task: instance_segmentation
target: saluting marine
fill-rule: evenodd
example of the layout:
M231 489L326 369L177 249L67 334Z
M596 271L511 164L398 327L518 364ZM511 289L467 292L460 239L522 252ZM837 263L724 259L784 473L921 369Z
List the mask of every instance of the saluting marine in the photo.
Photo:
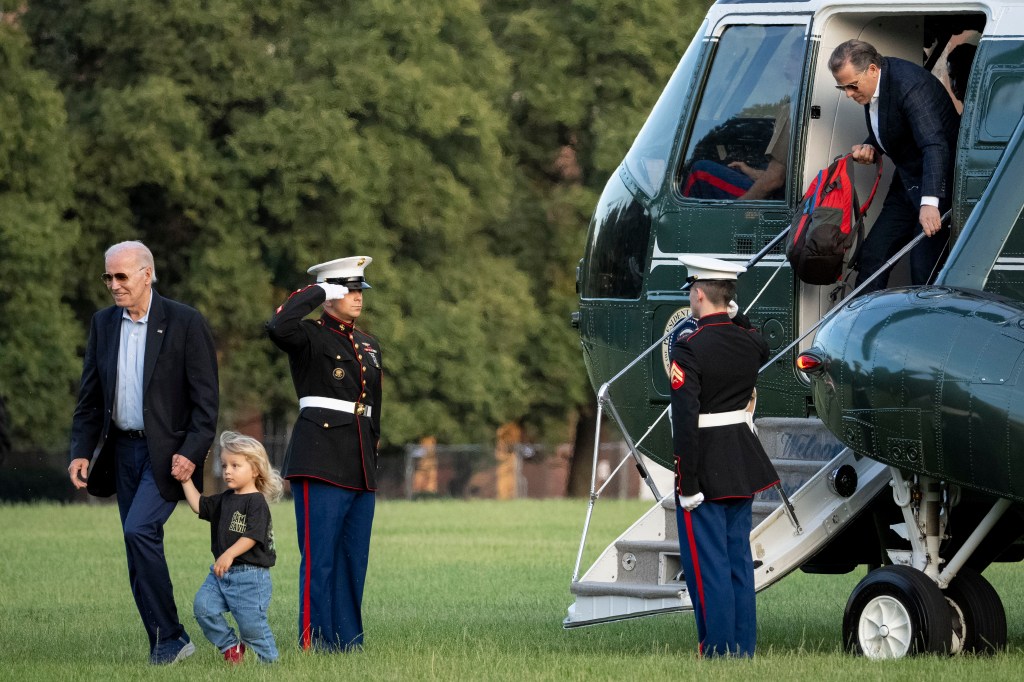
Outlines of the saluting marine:
M689 270L691 312L698 321L697 330L675 342L670 358L671 411L680 556L686 583L696 617L700 653L705 656L753 656L756 642L756 615L753 564L750 549L753 495L777 483L779 478L753 430L752 397L760 367L768 360L767 344L742 313L730 319L730 304L735 296L737 274L746 269L717 259L695 256L679 257Z
M290 369L300 408L288 447L282 473L290 481L294 498L300 554L299 645L304 649L346 651L363 645L361 605L375 504L377 453L380 431L383 366L381 349L375 338L354 327L362 311L363 291L371 286L364 280L364 270L373 258L358 256L331 261L311 267L308 272L316 275L317 283L294 292L266 325L271 341L289 355ZM324 311L318 320L304 318L322 304Z

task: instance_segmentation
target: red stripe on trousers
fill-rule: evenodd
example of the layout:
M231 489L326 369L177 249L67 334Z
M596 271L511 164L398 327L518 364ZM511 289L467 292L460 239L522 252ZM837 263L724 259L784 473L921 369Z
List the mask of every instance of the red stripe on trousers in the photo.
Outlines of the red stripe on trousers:
M694 579L696 583L701 610L701 616L705 623L706 629L706 611L704 605L704 596L700 569L691 516L691 511L684 511L684 517L686 526L687 538L689 544L691 556L691 560L694 567ZM699 647L702 654L702 643L699 643Z
M302 649L307 650L311 647L311 620L310 607L311 597L310 582L311 578L310 531L309 496L308 481L303 480L304 514L304 540L305 574L304 588L302 597L303 615Z
M698 170L692 173L690 182L686 185L688 190L695 182L699 181L704 182L716 188L733 196L737 197L747 191L719 177L705 171Z

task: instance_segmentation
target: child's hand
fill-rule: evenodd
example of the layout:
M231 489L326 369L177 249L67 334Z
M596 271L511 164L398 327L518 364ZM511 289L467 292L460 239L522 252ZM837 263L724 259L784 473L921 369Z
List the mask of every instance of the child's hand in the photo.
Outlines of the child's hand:
M223 576L233 564L233 557L229 556L225 553L218 557L213 567L213 571L218 578L222 578Z

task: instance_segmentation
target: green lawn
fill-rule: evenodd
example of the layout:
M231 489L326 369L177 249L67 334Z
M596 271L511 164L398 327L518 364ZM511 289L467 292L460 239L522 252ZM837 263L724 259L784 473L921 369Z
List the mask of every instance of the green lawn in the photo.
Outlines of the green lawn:
M295 645L297 613L297 553L291 504L273 506L279 551L270 620L283 656L275 666L259 666L251 655L238 670L227 667L191 617L191 599L211 564L207 526L181 505L168 524L166 544L180 614L198 648L195 656L171 668L153 668L146 663L146 640L129 591L116 507L107 505L43 506L0 506L0 679L48 680L216 679L225 675L256 679L627 680L758 680L766 682L801 680L958 680L1019 679L1024 659L1024 631L1017 607L1024 592L1024 571L1019 565L997 565L986 572L1009 608L1009 652L996 657L921 658L879 663L849 656L840 651L841 617L847 597L863 572L842 576L793 575L759 596L759 650L753 661L706 661L695 659L695 629L691 614L676 614L568 631L560 627L571 598L568 587L585 510L583 501L548 500L507 502L477 501L382 502L378 505L364 608L366 647L362 654L339 656L302 654ZM584 565L648 506L644 502L599 501Z

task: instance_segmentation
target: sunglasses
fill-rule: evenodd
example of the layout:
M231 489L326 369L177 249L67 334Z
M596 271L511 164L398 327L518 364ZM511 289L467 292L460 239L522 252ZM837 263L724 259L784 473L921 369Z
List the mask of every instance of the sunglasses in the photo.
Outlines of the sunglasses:
M833 86L838 90L844 92L855 92L859 90L859 77L858 79L847 84L837 85ZM859 73L862 74L867 73L870 69L873 64L869 64L868 68Z
M838 90L846 92L853 92L858 91L859 87L859 79L851 83L840 85L833 86Z
M123 273L105 273L100 276L103 282L108 285L116 280L119 283L124 283L129 279L131 275ZM135 272L141 271L146 269L145 265Z

